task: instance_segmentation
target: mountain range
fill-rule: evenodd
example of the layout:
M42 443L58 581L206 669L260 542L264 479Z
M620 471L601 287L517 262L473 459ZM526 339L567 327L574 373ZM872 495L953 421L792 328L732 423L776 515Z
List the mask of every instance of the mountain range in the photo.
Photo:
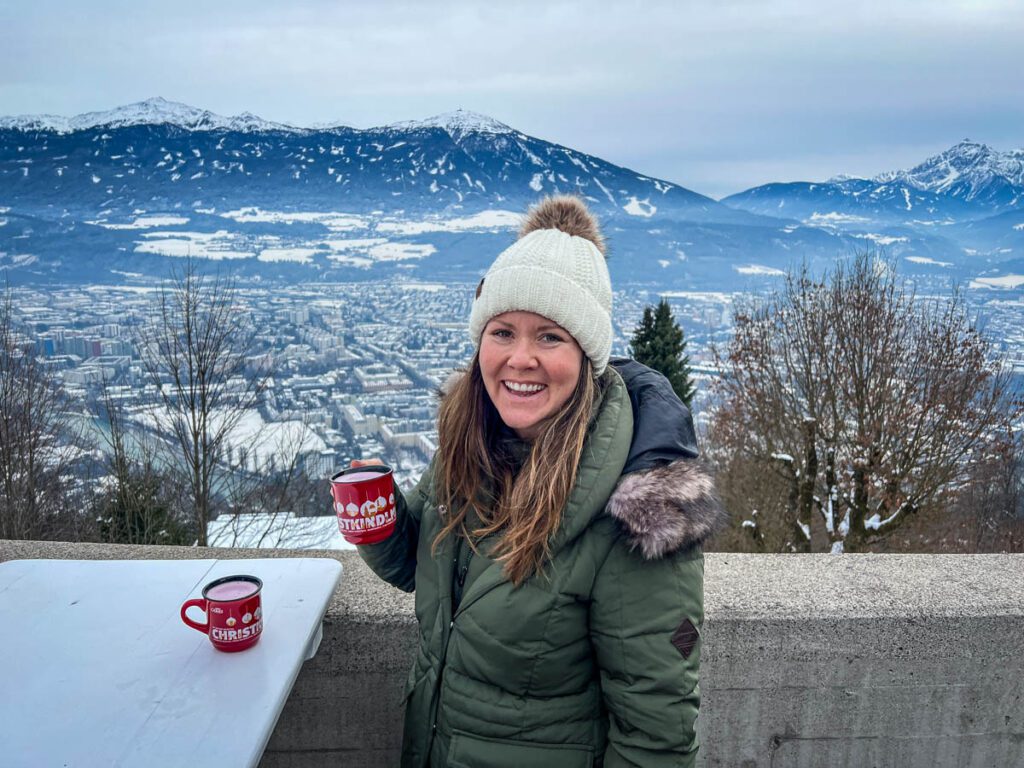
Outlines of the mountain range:
M838 177L825 182L769 183L717 201L674 182L646 176L582 152L527 135L486 116L460 110L425 120L364 129L333 125L304 128L269 122L250 114L228 117L158 98L120 108L68 118L44 115L0 118L0 267L12 282L121 281L128 275L165 276L174 260L187 255L230 263L238 274L291 280L378 279L394 276L473 281L514 235L520 213L543 194L581 194L601 219L611 245L610 266L614 280L670 288L714 288L772 279L802 258L819 264L864 247L880 247L911 271L965 277L1024 269L1024 151L1000 152L966 140L911 169L864 179Z

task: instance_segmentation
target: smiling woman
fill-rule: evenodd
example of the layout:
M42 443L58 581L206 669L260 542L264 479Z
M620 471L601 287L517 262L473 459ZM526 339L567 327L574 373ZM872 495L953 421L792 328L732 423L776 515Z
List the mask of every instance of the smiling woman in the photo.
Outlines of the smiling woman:
M385 580L415 594L421 645L407 685L403 766L573 767L594 766L693 766L696 758L703 563L701 545L721 518L710 479L696 462L691 418L664 377L632 361L610 361L612 292L598 225L579 199L554 197L531 210L518 241L499 255L479 286L469 324L478 352L443 395L438 416L439 445L432 464L408 499L398 493L395 533L383 542L359 547L361 556Z

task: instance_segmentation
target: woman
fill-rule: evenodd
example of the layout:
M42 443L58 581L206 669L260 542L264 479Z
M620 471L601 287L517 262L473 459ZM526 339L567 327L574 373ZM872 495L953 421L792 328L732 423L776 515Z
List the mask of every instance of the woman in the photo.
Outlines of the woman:
M629 360L608 367L611 342L611 288L598 226L579 199L564 197L545 200L530 212L517 242L500 254L478 287L469 325L478 349L466 372L447 386L438 415L439 449L410 498L400 500L395 534L384 542L360 547L360 555L383 580L415 594L420 646L407 684L403 766L468 767L689 766L695 762L703 566L700 544L716 527L720 514L710 479L697 464L691 418L663 377Z

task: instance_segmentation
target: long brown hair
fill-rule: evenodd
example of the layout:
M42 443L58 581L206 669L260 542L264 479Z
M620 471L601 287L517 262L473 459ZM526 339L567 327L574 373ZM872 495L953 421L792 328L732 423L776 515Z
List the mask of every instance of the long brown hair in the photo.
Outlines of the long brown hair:
M588 357L584 357L577 386L565 404L552 416L532 443L529 454L517 474L515 460L501 440L502 422L486 391L476 353L468 369L442 399L438 417L438 471L435 489L443 526L433 543L434 552L453 531L464 537L476 551L476 542L495 531L502 534L491 555L504 564L507 576L517 586L534 573L539 572L550 554L550 539L561 523L562 513L573 487L598 389ZM467 530L466 513L472 507L483 524L477 530Z

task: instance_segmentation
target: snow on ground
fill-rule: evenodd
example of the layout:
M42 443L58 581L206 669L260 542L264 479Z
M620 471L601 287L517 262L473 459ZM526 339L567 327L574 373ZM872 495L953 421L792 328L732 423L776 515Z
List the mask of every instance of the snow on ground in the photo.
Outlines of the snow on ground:
M244 449L246 454L245 464L250 469L261 469L273 463L277 467L289 466L295 455L326 450L327 446L323 439L301 422L296 420L265 422L258 410L252 409L246 411L226 436L224 443L225 449L236 462L239 448ZM151 429L163 428L162 432L169 433L166 413L157 405L130 412L129 419ZM215 431L227 415L223 411L214 411L210 417Z
M1015 289L1024 285L1024 275L1009 274L1004 276L992 277L980 277L976 278L970 282L969 288L979 289L983 288L988 289Z
M638 200L635 196L631 196L629 202L622 208L630 215L650 218L656 213L657 207L651 204L648 197L643 200Z
M940 220L921 220L913 219L906 222L909 224L927 226L948 226L956 223L956 221L950 218Z
M136 242L135 252L156 254L168 256L205 258L216 260L250 258L255 255L252 251L235 250L230 247L233 240L232 234L225 230L219 230L213 233L185 232L168 232L146 233L142 235L150 240Z
M909 238L904 236L889 236L870 233L861 234L855 233L851 235L856 238L869 240L881 246L887 246L896 243L909 242Z
M443 284L431 283L424 283L411 282L407 283L399 283L395 285L396 288L404 290L419 290L433 293L440 292L448 291L448 286Z
M934 260L927 257L919 256L908 256L905 260L912 263L934 265L944 267L951 267L954 265L949 262L943 262Z
M312 263L312 257L317 251L313 248L266 248L259 253L258 260L264 262L287 262L308 263Z
M143 294L150 294L160 292L160 287L156 286L121 285L113 286L103 285L93 286L83 286L83 290L87 292L93 292L101 294L105 294L109 291L114 290L128 293ZM135 273L119 273L134 277ZM117 273L116 269L110 271Z
M732 295L721 292L678 291L664 291L658 293L659 297L666 298L682 298L694 300L702 300L727 303L732 301Z
M810 226L825 227L832 227L845 224L857 224L870 221L868 218L849 214L843 214L835 212L831 212L822 214L815 211L808 220L807 218L803 223Z
M373 260L363 256L358 256L347 254L329 254L328 259L337 263L363 269L369 269L373 264Z
M25 267L38 262L38 257L32 254L8 254L5 252L0 252L0 261L10 261L11 265L17 267ZM2 265L0 268L5 269L10 268L6 265Z
M355 548L340 535L336 515L309 517L297 517L288 512L278 514L243 514L235 516L222 515L207 524L207 538L210 546L271 549L275 548L302 549L351 550Z
M326 245L331 251L326 255L329 260L354 267L367 269L372 266L374 260L369 257L368 251L371 247L388 243L387 238L364 238L362 239L336 239L321 241L321 245Z
M265 211L257 207L248 207L232 211L224 212L218 215L240 222L299 223L318 223L333 231L343 232L367 228L368 222L367 217L356 214L337 212L293 212Z
M342 252L352 250L365 250L374 245L383 244L389 241L385 238L366 238L362 239L336 239L323 241L323 244L333 251Z
M318 452L327 449L326 443L313 431L298 420L265 422L257 410L248 410L229 433L225 442L232 449L245 448L248 455L248 463L257 467L267 466L272 457L276 466L285 465L291 461L294 453ZM212 417L215 423L223 414L214 413Z
M132 222L126 223L112 223L101 220L85 222L87 223L100 226L107 229L118 230L122 230L145 229L154 227L184 225L189 223L190 219L186 217L171 215L146 215L144 216L137 216Z
M388 242L370 248L368 254L375 261L395 261L424 258L436 252L434 245L394 242Z
M775 276L784 276L785 272L781 270L761 265L752 264L740 266L734 265L733 267L738 273L748 275Z
M376 226L377 232L405 235L414 235L429 232L445 232L484 231L500 229L516 229L522 224L522 214L504 210L486 210L470 216L447 219L433 218L420 221L404 221L390 220L379 222Z

